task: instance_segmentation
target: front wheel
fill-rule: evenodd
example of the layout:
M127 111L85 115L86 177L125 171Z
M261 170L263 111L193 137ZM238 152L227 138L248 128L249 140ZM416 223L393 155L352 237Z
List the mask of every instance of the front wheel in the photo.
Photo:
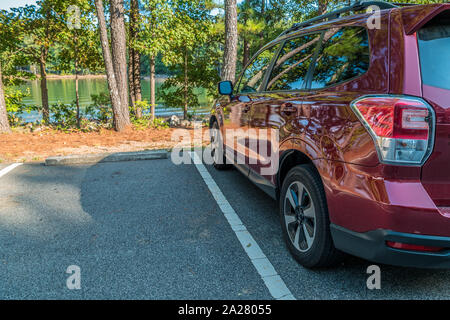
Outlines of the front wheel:
M229 169L233 166L226 163L226 160L222 135L218 123L216 121L212 124L210 136L211 146L211 156L213 160L213 166L218 170L225 170Z
M335 265L341 260L342 254L334 246L330 230L330 224L325 194L320 177L311 165L299 165L289 171L283 183L280 198L280 218L284 237L289 250L293 256L299 263L308 268L319 267L325 267Z

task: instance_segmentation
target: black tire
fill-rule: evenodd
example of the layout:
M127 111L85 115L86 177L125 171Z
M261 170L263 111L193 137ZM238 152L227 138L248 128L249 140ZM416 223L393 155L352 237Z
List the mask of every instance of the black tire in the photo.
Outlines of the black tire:
M225 157L223 141L221 132L217 120L212 124L211 129L213 130L211 133L211 155L214 160L213 164L214 168L221 171L224 170L229 170L233 166L226 163L226 157ZM218 141L214 140L218 138ZM215 154L218 153L218 156ZM219 159L216 158L219 157Z
M334 266L342 260L343 254L335 248L330 231L330 223L325 193L320 177L313 166L309 165L299 165L290 170L283 182L280 197L280 219L284 238L288 248L295 259L306 268L327 267ZM297 206L294 210L292 203ZM290 191L290 196L286 193Z

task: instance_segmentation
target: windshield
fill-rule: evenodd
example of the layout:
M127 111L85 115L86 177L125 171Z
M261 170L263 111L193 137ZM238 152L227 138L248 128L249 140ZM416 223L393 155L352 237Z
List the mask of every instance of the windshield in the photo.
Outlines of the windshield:
M450 12L446 11L435 18L422 28L418 33L420 57L423 84L450 90Z

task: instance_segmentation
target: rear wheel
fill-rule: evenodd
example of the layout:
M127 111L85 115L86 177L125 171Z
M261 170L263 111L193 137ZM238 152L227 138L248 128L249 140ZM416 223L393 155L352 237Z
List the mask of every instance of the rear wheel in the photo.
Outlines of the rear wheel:
M213 166L218 170L226 170L231 168L232 166L226 163L226 157L225 157L223 141L221 131L216 120L211 127L211 132L210 136L211 140L211 156L213 160Z
M299 263L308 268L317 267L325 267L334 265L340 261L342 257L342 253L334 247L329 225L330 225L326 200L321 180L311 165L300 165L290 170L287 175L283 183L280 198L280 218L284 236L287 246L294 257Z

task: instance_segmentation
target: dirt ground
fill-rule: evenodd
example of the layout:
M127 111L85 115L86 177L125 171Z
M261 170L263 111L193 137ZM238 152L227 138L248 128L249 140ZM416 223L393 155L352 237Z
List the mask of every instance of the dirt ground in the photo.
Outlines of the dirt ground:
M177 145L181 139L176 140L172 140L172 135L176 129L171 128L167 129L158 129L150 128L142 130L130 129L120 133L113 130L107 130L103 129L98 132L78 132L66 133L52 130L36 133L25 133L15 132L8 134L0 134L0 162L6 163L11 162L43 162L47 157L80 154L90 154L112 152L121 152L166 149L171 149ZM192 140L194 136L194 129L180 129L190 134ZM203 128L203 145L207 144L208 140L205 136L205 132L208 128Z

